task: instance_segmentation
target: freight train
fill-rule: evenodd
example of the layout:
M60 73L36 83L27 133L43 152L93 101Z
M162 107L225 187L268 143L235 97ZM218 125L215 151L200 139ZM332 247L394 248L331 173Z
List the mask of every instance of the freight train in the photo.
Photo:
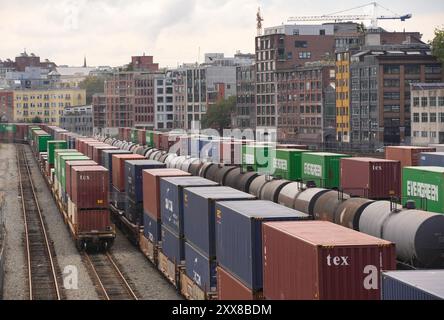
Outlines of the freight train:
M49 134L49 139L40 131L30 136L30 141L58 201L66 220L74 221L65 207L74 205L72 188L66 195L66 189L76 187L63 179L63 172L76 174L76 168L65 164L62 150L54 149L56 169L48 163L51 153L45 157L44 144L48 150L51 139L66 141L66 148L74 148L97 163L91 172L103 171L100 187L90 185L91 201L87 206L103 206L104 196L94 197L95 189L110 190L109 203L115 222L126 229L133 241L138 244L141 250L182 293L186 297L192 299L231 298L271 299L280 297L326 299L344 298L379 299L379 292L354 292L349 296L319 295L315 292L310 296L297 295L308 290L286 288L283 281L272 276L285 259L274 242L286 233L288 242L309 251L309 245L301 240L300 234L312 229L312 243L326 244L333 240L322 238L325 233L331 234L345 245L353 246L360 242L379 257L384 257L385 265L377 271L394 269L394 242L398 261L415 268L444 268L443 240L444 232L444 215L403 208L392 201L352 197L339 187L338 165L346 155L301 153L297 155L282 152L285 156L302 158L307 154L314 164L324 168L331 168L325 176L315 173L319 168L309 168L310 180L293 181L249 171L255 166L258 171L262 168L250 159L247 166L238 166L239 153L245 160L245 141L225 141L214 147L212 139L175 135L172 139L158 133L124 128L118 130L121 139L98 137L94 139L77 136L57 128L42 126ZM166 151L175 144L184 145L198 154L206 147L213 154L224 155L222 164ZM297 262L299 253L289 248L283 254ZM311 281L320 281L324 276L345 277L341 275L317 274ZM326 257L326 262L339 261L332 250ZM284 269L279 272L291 279L295 272ZM112 231L104 247L109 247L113 235ZM98 218L91 214L85 218L94 221ZM71 161L89 161L79 156ZM317 184L336 189L319 188ZM324 220L315 222L291 220ZM273 283L283 283L278 289ZM271 249L263 249L268 242ZM112 228L106 219L105 226ZM74 236L77 228L71 228ZM333 248L339 244L330 243ZM294 226L305 225L302 229Z

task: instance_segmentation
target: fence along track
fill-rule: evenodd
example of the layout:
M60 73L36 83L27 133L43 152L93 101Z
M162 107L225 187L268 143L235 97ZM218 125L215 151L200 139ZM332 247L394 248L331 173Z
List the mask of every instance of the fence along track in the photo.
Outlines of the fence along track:
M28 271L29 293L30 300L61 300L61 295L58 283L54 260L48 235L46 231L41 211L36 195L31 173L27 159L25 147L22 145L17 145L17 155L19 182L19 193L21 198L25 228L25 234L26 254Z
M84 253L84 256L90 267L99 287L104 299L107 300L138 300L138 297L127 281L112 257L109 253L97 254L92 254Z

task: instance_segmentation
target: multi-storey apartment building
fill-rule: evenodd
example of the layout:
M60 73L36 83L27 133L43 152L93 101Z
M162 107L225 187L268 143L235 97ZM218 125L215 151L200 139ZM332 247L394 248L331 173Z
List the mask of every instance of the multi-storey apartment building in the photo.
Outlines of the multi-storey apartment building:
M236 84L237 88L236 99L236 110L233 117L232 126L235 128L239 128L243 129L250 128L254 129L256 126L256 108L255 101L256 97L255 93L256 87L255 83L256 79L255 72L255 64L244 66L240 66L236 67Z
M0 90L0 122L12 122L14 119L14 95L13 91L4 90Z
M60 122L60 127L69 131L77 133L81 135L88 136L92 136L93 134L94 121L93 120L93 110L92 106L82 106L78 107L70 107L65 109L61 117Z
M97 94L93 95L92 107L93 117L93 127L100 131L100 129L106 128L106 96L103 94Z
M186 128L186 108L187 104L186 83L186 72L178 70L172 70L173 87L174 111L174 128Z
M413 83L411 86L411 115L412 145L423 146L427 146L430 144L444 144L444 83ZM435 72L439 72L437 68Z
M174 87L172 74L171 72L167 72L163 74L156 75L155 80L154 96L155 106L155 128L160 130L165 129L173 129L174 125Z
M14 121L19 122L31 122L33 118L38 117L45 123L57 126L60 124L60 118L65 108L77 106L82 106L86 104L86 92L82 89L51 89L29 90L14 90Z
M277 72L277 100L278 112L280 116L278 119L278 139L281 141L290 141L310 144L314 144L335 141L335 63L331 60L329 61L307 63L303 66L288 70L284 70Z

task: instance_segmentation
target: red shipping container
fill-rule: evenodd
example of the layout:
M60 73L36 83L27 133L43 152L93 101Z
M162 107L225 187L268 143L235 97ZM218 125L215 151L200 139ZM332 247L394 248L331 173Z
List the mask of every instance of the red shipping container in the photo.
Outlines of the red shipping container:
M113 146L107 145L109 144L103 144L105 145L94 146L93 149L92 159L98 163L101 164L102 162L102 154L104 150L117 150L118 148Z
M161 149L161 137L162 133L158 132L153 132L153 143L155 148Z
M326 221L301 221L297 222L272 222L263 224L264 297L268 300L379 300L381 295L380 290L380 276L382 271L396 270L396 258L395 245L388 241L382 240Z
M110 213L108 209L98 210L78 210L78 209L74 211L74 224L76 228L78 234L84 233L99 232L109 232L112 228L112 224L110 216Z
M85 155L87 155L87 150L86 143L89 142L99 142L98 140L91 138L77 138L76 145L76 149L80 152Z
M77 166L96 166L99 164L94 161L90 160L82 160L80 161L67 161L65 167L66 173L65 171L66 188L66 192L69 198L71 199L71 185L72 187L71 181L71 177L72 167Z
M371 158L360 158L345 158L341 159L341 187L344 192L353 196L358 196L373 199L388 199L393 196L401 197L401 165L399 161Z
M93 157L93 153L94 147L99 146L108 146L108 145L102 142L87 142L86 145L86 156L87 156L92 159Z
M125 190L124 171L125 173L125 161L128 160L142 160L146 158L142 156L135 154L116 154L112 156L112 185L120 192L124 192Z
M253 292L251 289L247 287L230 273L226 271L222 268L218 266L217 269L217 282L218 296L218 300L262 300L262 292Z
M144 145L146 145L146 130L140 129L138 129L137 132L138 140L139 144Z
M149 170L143 170L143 200L144 212L150 215L154 220L160 220L160 178L165 177L169 177L190 176L191 174L187 172L177 169L153 169ZM114 168L113 171L114 174Z
M82 167L73 167L71 173L71 199L78 209L89 209L108 208L109 202L109 172L106 168L99 166L84 166Z
M390 160L401 161L401 169L407 166L419 166L420 154L423 152L435 152L436 148L423 147L407 146L390 146L385 148L385 159Z
M123 135L124 140L128 142L132 141L131 140L131 130L133 129L129 128L124 128Z
M118 140L125 140L123 139L124 135L124 128L119 127L118 130Z

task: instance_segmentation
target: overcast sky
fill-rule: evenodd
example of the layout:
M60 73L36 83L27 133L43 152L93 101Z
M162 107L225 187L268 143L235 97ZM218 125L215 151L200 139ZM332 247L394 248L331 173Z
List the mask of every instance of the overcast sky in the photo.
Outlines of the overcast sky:
M90 0L0 0L0 31L2 38L0 49L0 59L13 58L26 47L28 52L33 52L58 64L79 65L83 64L83 56L87 55L88 65L107 65L116 66L128 63L131 55L154 55L155 60L163 67L174 67L184 62L194 62L206 52L223 52L230 57L238 50L245 52L254 52L254 38L256 34L255 17L258 6L261 5L265 27L282 24L290 16L326 14L368 3L367 1L285 0ZM423 40L430 40L433 36L434 27L444 25L444 0L379 0L380 4L399 14L412 13L414 18L404 23L391 20L380 22L380 26L393 31L418 31L424 34ZM362 9L351 13L371 13ZM387 16L387 10L379 13Z

